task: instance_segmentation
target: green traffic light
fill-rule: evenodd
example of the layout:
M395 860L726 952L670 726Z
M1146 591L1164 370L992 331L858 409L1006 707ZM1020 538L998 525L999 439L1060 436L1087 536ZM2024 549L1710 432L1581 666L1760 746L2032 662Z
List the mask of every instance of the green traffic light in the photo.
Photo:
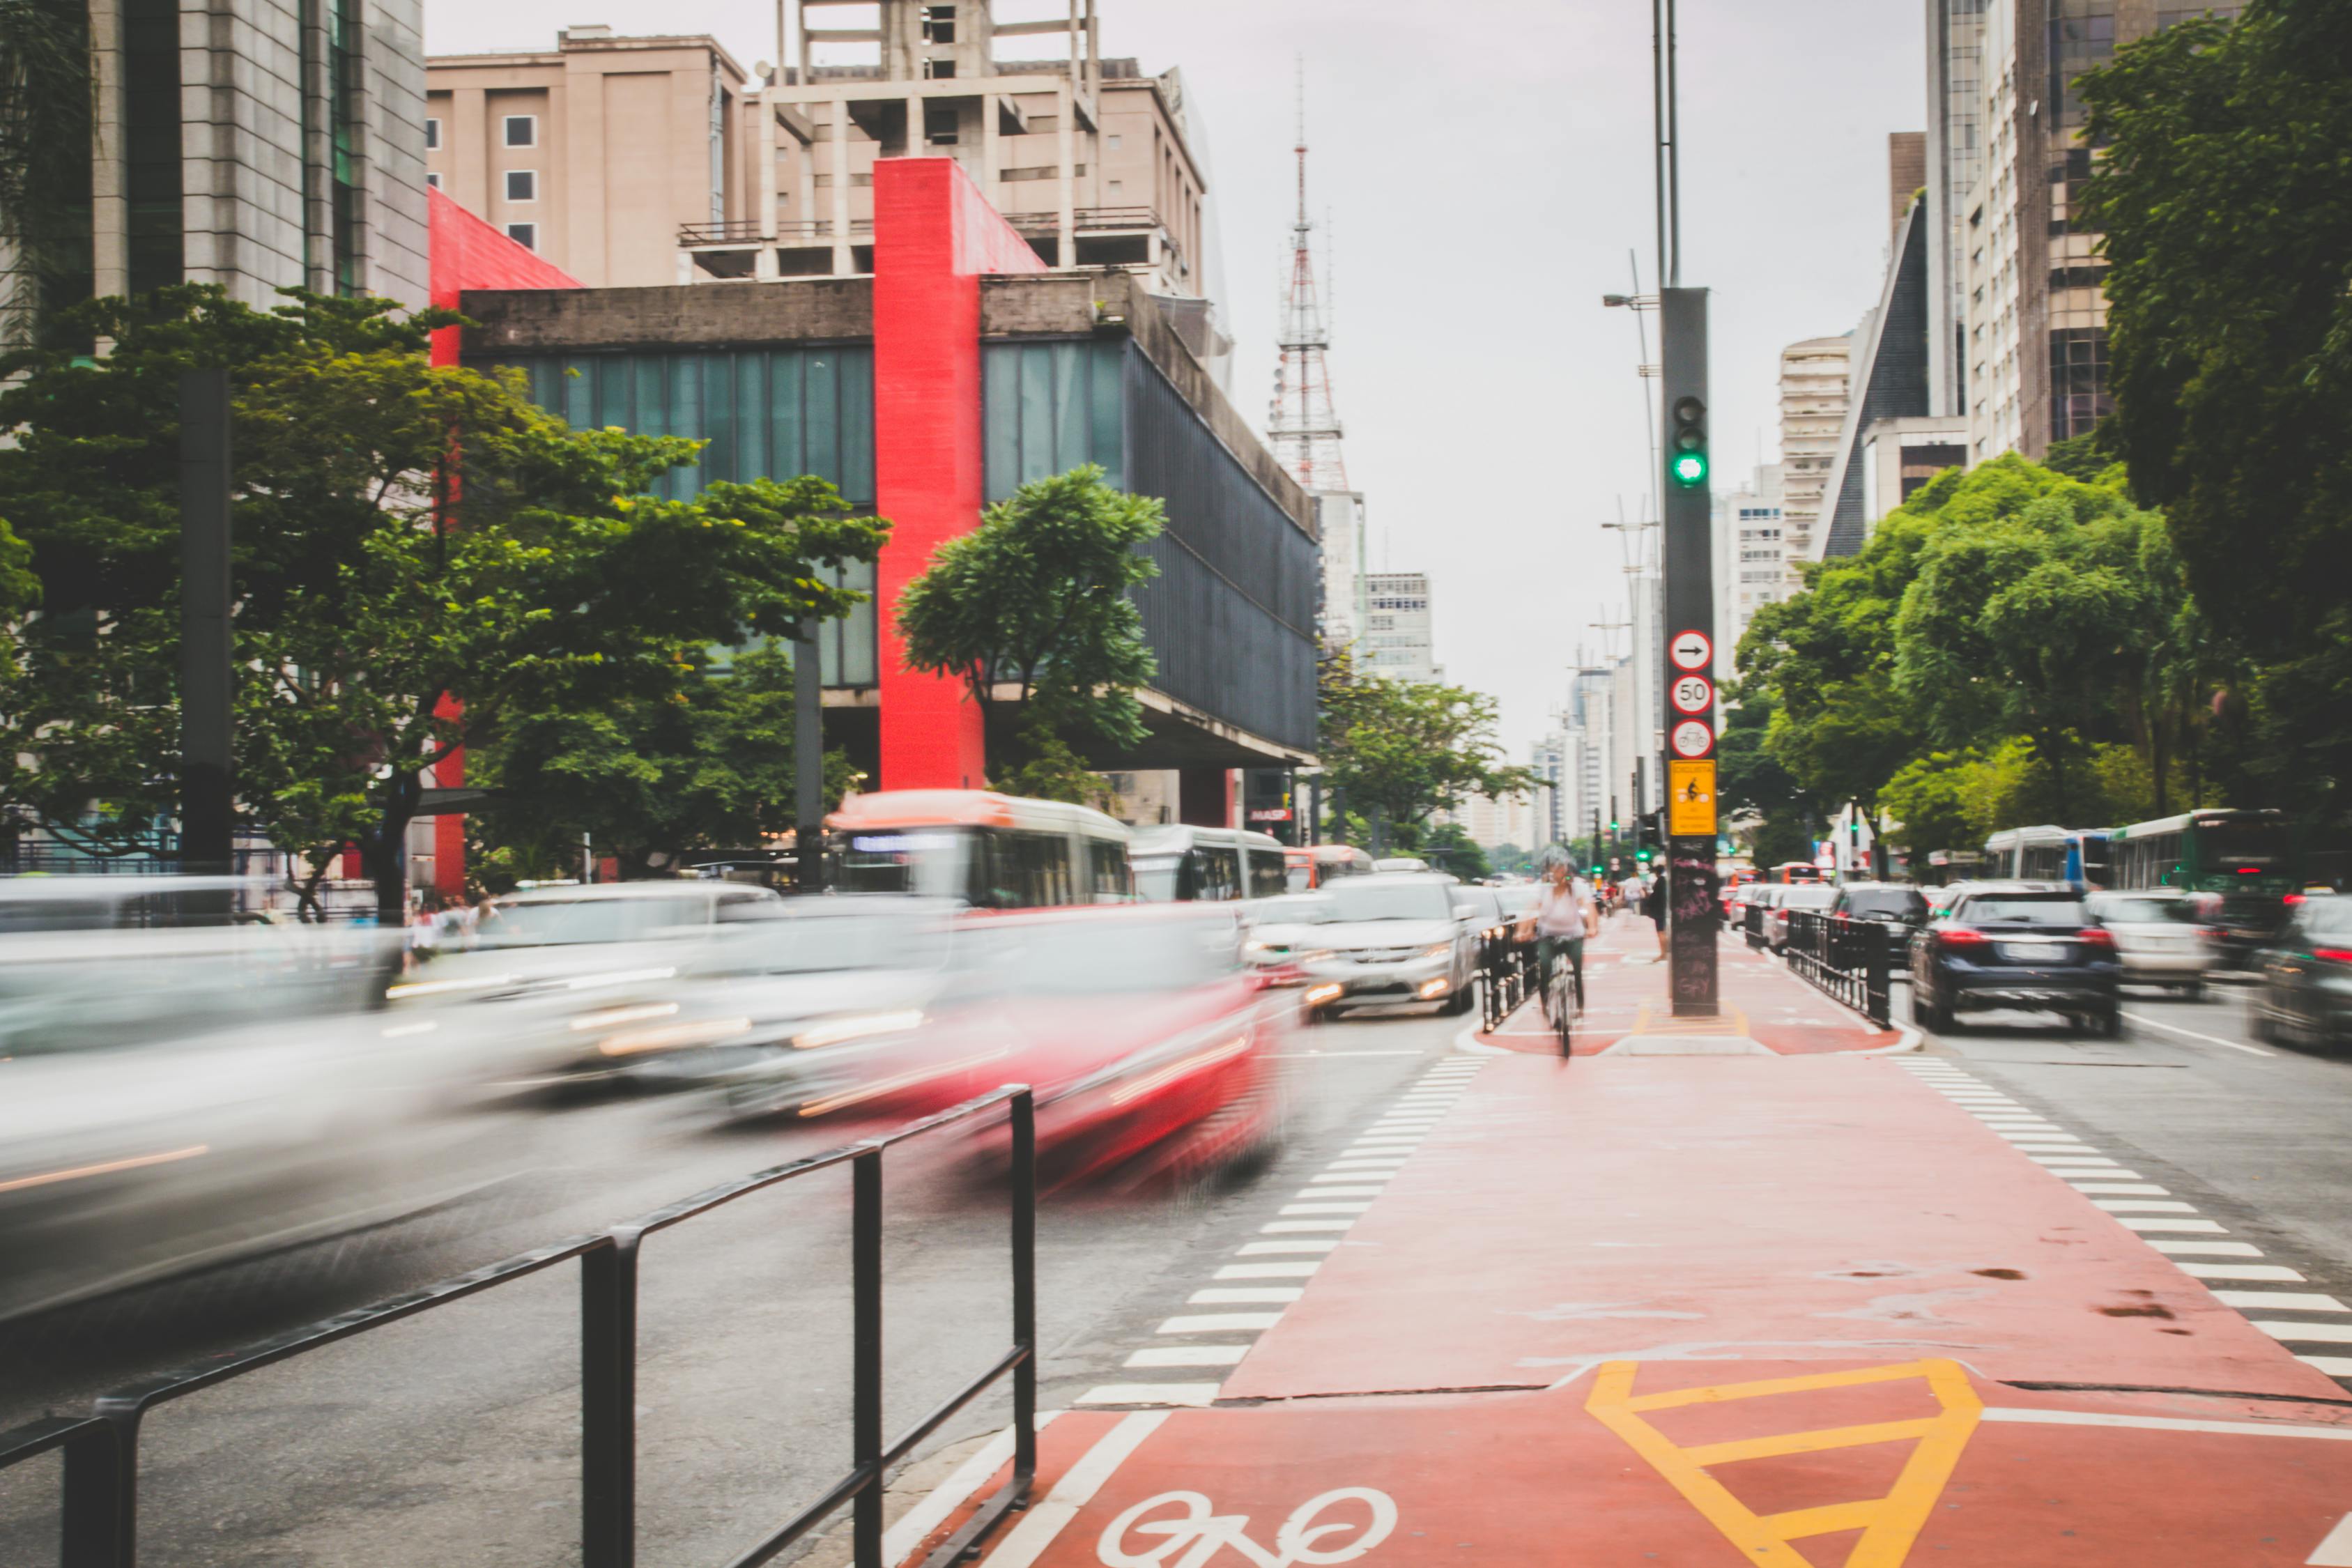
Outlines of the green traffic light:
M1695 487L1705 482L1707 477L1707 463L1706 456L1700 452L1691 451L1677 454L1671 464L1670 472L1675 482L1685 487Z

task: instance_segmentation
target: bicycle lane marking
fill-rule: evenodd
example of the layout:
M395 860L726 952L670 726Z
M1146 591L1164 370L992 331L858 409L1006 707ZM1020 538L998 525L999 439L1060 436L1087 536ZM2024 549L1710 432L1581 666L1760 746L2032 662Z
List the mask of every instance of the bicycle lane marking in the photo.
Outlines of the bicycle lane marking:
M1126 1461L1169 1417L1169 1411L1153 1411L1128 1414L1058 1480L1044 1501L1029 1510L985 1560L991 1568L1030 1568Z

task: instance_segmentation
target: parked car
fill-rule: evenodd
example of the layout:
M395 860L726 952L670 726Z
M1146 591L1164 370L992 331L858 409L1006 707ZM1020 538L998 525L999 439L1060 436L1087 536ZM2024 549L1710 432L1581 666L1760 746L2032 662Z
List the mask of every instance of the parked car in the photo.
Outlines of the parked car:
M2352 897L2308 897L2290 907L2288 919L2269 945L2257 954L2257 984L2252 1005L2253 1031L2260 1038L2333 1045L2352 1036Z
M1469 1006L1476 968L1476 907L1462 900L1463 888L1442 875L1398 873L1344 880L1326 889L1338 916L1318 939L1327 956L1304 965L1308 978L1306 1004L1328 1017L1355 1005L1434 1001L1443 1012L1459 1014Z
M1789 910L1804 910L1827 912L1836 900L1841 889L1829 883L1797 882L1780 885L1780 895L1774 899L1765 917L1765 946L1775 953L1784 952L1789 943Z
M2085 900L2090 913L2115 938L2125 983L2178 987L2189 1001L2201 997L2207 977L2221 963L2221 952L2200 919L2192 897L2167 891L2095 892Z
M1886 926L1892 964L1899 968L1907 963L1910 933L1927 923L1928 907L1925 895L1914 884L1862 882L1841 885L1832 909L1832 914L1853 920L1869 921Z
M1760 948L1765 945L1765 931L1771 909L1787 885L1776 883L1757 883L1739 889L1736 917L1750 947Z
M1980 883L1972 886L1912 939L1913 1009L1916 1019L1932 1031L1948 1032L1963 1012L2008 1008L2046 1009L2065 1015L2110 1037L2121 1032L2118 994L2121 968L2114 935L2094 921L2080 892L2062 883Z

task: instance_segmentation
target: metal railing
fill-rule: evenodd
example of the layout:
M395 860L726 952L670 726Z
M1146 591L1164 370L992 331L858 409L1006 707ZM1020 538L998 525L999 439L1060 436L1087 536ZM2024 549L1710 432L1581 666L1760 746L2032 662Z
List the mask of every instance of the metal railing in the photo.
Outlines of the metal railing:
M1760 904L1751 902L1744 907L1741 924L1745 941L1751 949L1761 950L1768 945L1765 923L1766 908Z
M1014 1453L1012 1479L927 1560L927 1568L952 1563L1027 1496L1036 1471L1035 1139L1034 1094L1026 1086L1010 1086L876 1138L762 1171L596 1235L575 1237L99 1397L89 1417L52 1417L0 1434L0 1470L61 1450L60 1568L133 1568L137 1558L140 1436L142 1420L154 1406L576 1259L580 1260L582 1559L584 1568L633 1568L635 1559L638 1264L642 1239L756 1192L845 1163L852 1166L852 1468L812 1503L727 1566L745 1568L769 1562L846 1504L851 1506L855 1568L883 1568L883 1487L887 1469L1000 1378L1013 1377ZM882 1157L887 1148L1002 1106L1010 1106L1013 1348L893 1441L883 1438Z
M1076 233L1164 227L1155 209L1148 206L1074 208L1073 226ZM1005 214L1006 221L1018 231L1050 233L1059 229L1058 211Z
M1884 923L1821 911L1791 909L1784 911L1788 923L1784 955L1791 971L1829 994L1861 1012L1882 1028L1891 1027L1891 929Z
M761 219L736 219L722 222L680 226L677 243L685 247L708 246L756 244L766 237ZM776 226L775 241L785 244L832 237L835 226L830 219L779 222ZM874 226L872 218L851 218L847 232L854 237L872 235Z
M1496 1030L1533 992L1537 984L1536 944L1516 941L1516 925L1507 924L1481 931L1478 949L1482 1025L1487 1033Z

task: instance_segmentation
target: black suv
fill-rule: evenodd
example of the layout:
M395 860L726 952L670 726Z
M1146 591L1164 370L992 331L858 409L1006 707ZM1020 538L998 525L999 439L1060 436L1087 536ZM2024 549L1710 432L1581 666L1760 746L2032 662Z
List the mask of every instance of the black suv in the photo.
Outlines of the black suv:
M1927 897L1913 884L1865 882L1842 885L1831 910L1833 916L1887 926L1890 960L1898 968L1906 963L1910 934L1928 922Z
M2118 994L2120 965L2113 937L2091 919L2080 893L2062 884L1989 883L1969 889L1938 919L1916 933L1912 941L1913 1012L1918 1022L1934 1032L1948 1032L1960 1011L2012 1008L2045 1009L2068 1015L2099 1034L2112 1037L2121 1032Z

